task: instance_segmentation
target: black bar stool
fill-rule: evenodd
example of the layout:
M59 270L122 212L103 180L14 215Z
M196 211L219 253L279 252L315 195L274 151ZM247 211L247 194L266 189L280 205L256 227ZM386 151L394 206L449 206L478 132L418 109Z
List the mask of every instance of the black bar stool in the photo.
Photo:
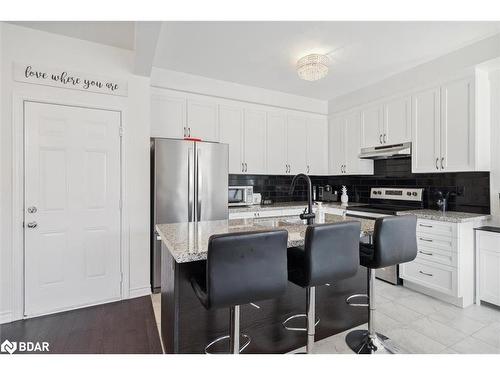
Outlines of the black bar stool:
M349 332L346 338L346 342L351 349L358 354L387 353L396 353L400 351L387 337L376 332L374 325L375 301L374 287L375 281L375 270L381 268L411 261L415 259L417 254L416 229L416 217L411 215L383 217L376 219L372 244L360 243L359 247L360 257L360 264L368 269L368 295L357 294L347 298L346 302L352 306L360 306L369 307L368 314L368 330L357 330ZM351 303L352 299L357 297L368 297L368 304L358 303Z
M314 345L315 327L319 322L315 318L315 287L335 282L352 277L357 273L359 265L359 253L360 221L349 221L333 224L320 224L308 226L305 235L305 242L304 247L293 247L288 249L288 280L297 285L306 289L306 314L293 315L283 322L283 326L289 330L295 330L307 331L307 353L311 353ZM307 328L290 327L287 323L298 317L307 317Z
M250 336L243 335L247 342L240 349L240 305L278 297L285 293L287 285L287 244L288 232L284 230L275 230L271 231L231 233L211 236L209 240L205 276L191 279L191 284L197 296L206 309L230 308L230 334L216 339L205 347L206 354L212 345L222 340L229 339L231 354L238 354L250 344Z

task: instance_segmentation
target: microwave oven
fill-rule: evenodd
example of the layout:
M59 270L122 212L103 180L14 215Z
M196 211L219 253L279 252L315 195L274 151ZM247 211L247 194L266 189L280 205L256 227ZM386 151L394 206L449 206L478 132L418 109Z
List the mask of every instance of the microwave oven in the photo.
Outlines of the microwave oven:
M247 206L253 204L253 186L229 186L228 193L228 206Z

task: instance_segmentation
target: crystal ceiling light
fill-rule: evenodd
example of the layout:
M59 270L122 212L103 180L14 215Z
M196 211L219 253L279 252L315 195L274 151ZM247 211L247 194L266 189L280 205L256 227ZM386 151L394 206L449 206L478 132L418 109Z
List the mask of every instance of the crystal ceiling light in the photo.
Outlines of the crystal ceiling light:
M297 72L300 78L306 80L311 81L315 81L325 77L328 73L329 68L328 67L330 60L327 55L315 54L309 54L299 59L297 63Z

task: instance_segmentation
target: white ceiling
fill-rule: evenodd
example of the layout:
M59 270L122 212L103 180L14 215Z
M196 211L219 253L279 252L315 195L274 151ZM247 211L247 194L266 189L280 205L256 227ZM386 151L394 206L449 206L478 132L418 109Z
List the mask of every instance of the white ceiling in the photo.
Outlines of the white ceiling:
M339 96L363 87L484 38L500 31L500 22L276 22L194 22L164 22L153 65L159 67L192 74L326 100ZM330 73L325 79L313 83L298 79L295 69L296 62L300 57L313 52L328 53L331 58Z
M123 21L23 21L21 22L9 22L9 23L57 34L98 43L130 50L134 50L135 22Z

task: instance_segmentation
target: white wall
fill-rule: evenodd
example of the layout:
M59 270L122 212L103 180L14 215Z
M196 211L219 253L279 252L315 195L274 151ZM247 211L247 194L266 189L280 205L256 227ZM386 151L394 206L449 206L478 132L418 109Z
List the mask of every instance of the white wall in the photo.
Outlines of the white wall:
M493 36L443 56L406 71L397 74L377 83L345 95L329 100L328 109L330 114L344 110L405 91L426 84L452 78L456 75L460 75L477 65L486 61L500 56L500 33Z
M328 115L328 102L323 100L294 95L277 91L239 84L231 82L218 80L190 74L157 68L152 68L151 83L153 87L165 88L199 94L240 101L277 107L321 114Z
M495 217L495 218L500 224L500 201L499 197L500 189L500 148L498 147L500 144L500 70L497 70L490 73L491 112L491 162L490 185L490 194L491 212Z
M13 183L16 170L13 166L13 96L20 95L41 98L56 102L75 103L91 106L115 108L121 110L124 129L124 159L126 164L124 191L124 231L125 255L130 262L124 270L126 282L125 287L125 295L135 296L149 292L149 171L149 112L150 84L149 79L132 75L133 52L3 23L0 23L0 81L2 82L0 94L1 123L0 132L1 213L0 218L0 271L1 275L0 296L0 320L17 319L20 286L16 282L14 260L19 258L21 249L13 247L13 229L22 223L13 223L13 200L16 196L13 191ZM128 81L128 97L121 97L14 82L12 78L12 62L30 63L50 67L54 67L112 77Z

